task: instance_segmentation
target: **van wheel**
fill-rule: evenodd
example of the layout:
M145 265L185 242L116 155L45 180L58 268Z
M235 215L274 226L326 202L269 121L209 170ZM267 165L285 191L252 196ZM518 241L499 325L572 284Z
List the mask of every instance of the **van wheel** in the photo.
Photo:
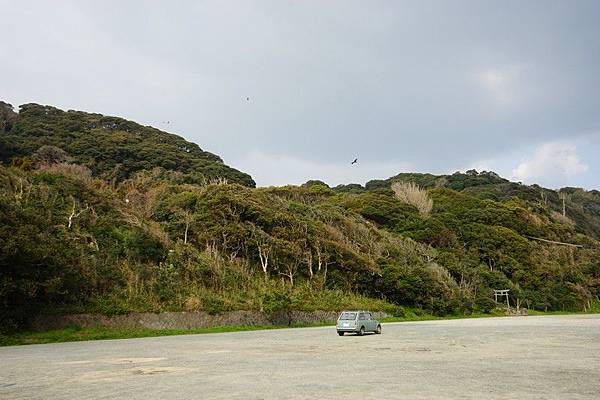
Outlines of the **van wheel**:
M378 325L375 331L376 334L381 334L382 330L381 329L381 325Z
M358 336L363 336L365 332L365 330L364 326L361 326L361 327L358 333Z
M337 332L339 336L344 336L344 332L343 331L339 331Z

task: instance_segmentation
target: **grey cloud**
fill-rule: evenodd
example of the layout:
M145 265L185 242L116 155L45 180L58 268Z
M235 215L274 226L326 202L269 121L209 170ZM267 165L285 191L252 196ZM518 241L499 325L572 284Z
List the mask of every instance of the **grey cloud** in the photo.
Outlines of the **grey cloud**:
M342 165L356 155L372 165L409 165L416 170L442 172L484 159L508 157L520 148L529 149L547 142L572 139L600 130L599 93L600 85L600 3L593 1L521 1L307 2L95 2L19 3L0 0L0 9L9 10L0 73L13 79L3 82L0 95L14 103L34 101L121 115L158 126L165 118L174 121L172 129L236 165L248 164L251 154L280 155L295 166L314 165ZM599 161L587 159L588 175L597 170ZM362 179L363 175L348 171L347 179ZM270 184L268 174L258 184Z

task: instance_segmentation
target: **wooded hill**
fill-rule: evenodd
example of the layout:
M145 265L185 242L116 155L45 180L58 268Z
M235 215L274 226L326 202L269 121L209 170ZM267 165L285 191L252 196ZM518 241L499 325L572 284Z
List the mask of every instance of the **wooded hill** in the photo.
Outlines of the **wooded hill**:
M358 308L380 309L400 315L407 306L442 315L491 310L494 306L492 289L511 289L511 302L542 310L582 310L590 307L600 295L600 194L571 188L557 191L510 182L492 173L471 171L445 176L401 174L386 180L332 188L316 180L301 186L254 188L249 176L225 166L219 158L176 136L116 118L77 112L63 112L47 106L25 105L18 115L3 112L0 139L5 165L0 167L0 316L4 329L23 327L27 317L40 312L99 312L108 314L132 311L203 310L214 314L239 308L265 311Z
M0 124L0 132L4 131L0 144L0 161L7 162L15 158L22 157L21 162L28 162L27 158L42 146L49 145L57 147L65 151L73 162L88 167L94 175L107 180L122 181L138 171L160 167L182 173L186 182L197 183L212 179L223 178L230 182L252 187L256 185L250 176L225 165L219 156L202 150L197 144L186 141L182 137L120 118L69 110L65 112L54 107L35 104L22 105L17 115L8 103L0 103L0 117L6 115L8 122Z

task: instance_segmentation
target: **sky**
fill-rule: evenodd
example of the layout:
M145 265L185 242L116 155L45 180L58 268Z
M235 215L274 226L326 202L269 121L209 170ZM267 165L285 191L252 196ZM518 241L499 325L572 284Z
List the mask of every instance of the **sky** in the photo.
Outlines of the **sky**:
M180 135L221 156L227 164L251 174L260 186L298 184L318 178L332 185L387 178L401 172L451 173L469 169L492 170L511 180L554 188L574 186L600 190L600 3L596 1L282 1L16 1L0 0L3 36L0 57L0 99L15 105L31 102L124 117Z

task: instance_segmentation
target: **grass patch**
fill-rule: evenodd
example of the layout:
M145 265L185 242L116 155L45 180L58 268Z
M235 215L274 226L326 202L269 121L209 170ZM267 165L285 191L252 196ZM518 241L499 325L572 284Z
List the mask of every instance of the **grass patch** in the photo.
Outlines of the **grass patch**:
M251 325L223 326L207 328L189 329L128 329L106 328L88 328L72 327L63 329L38 332L23 332L7 335L0 335L0 346L26 345L93 340L103 340L182 335L217 333L295 328L327 326L333 326L334 323L322 322L309 324L293 324L289 326L277 325ZM494 310L490 313L456 314L458 315L436 316L418 309L406 308L403 316L397 316L380 319L381 323L420 321L477 318L502 317L506 316L502 310ZM586 312L550 311L546 312L533 310L529 310L529 316L584 314L600 313L600 303L594 303L592 308Z
M585 314L600 314L600 303L594 303L591 308L585 311L545 311L529 310L529 315L533 316L550 315L562 315Z
M321 322L323 323L303 324L291 324L290 326L278 325L250 325L224 326L205 328L189 329L129 329L107 328L87 328L73 327L62 329L39 332L21 332L9 335L0 335L0 346L5 346L67 342L93 340L129 339L134 338L167 336L234 332L294 328L328 326L333 326L331 323Z
M218 333L260 330L284 328L283 326L257 326L227 326L186 330L182 329L128 329L106 328L84 328L74 327L63 329L40 332L22 332L10 335L0 335L0 346L53 343L62 342L93 340L123 339L134 338L197 334Z
M439 316L413 309L406 309L406 310L403 316L395 316L381 319L382 323L399 322L424 321L435 320L463 319L472 318L476 318L497 317L506 316L501 310L493 310L489 313L480 313L462 314Z

